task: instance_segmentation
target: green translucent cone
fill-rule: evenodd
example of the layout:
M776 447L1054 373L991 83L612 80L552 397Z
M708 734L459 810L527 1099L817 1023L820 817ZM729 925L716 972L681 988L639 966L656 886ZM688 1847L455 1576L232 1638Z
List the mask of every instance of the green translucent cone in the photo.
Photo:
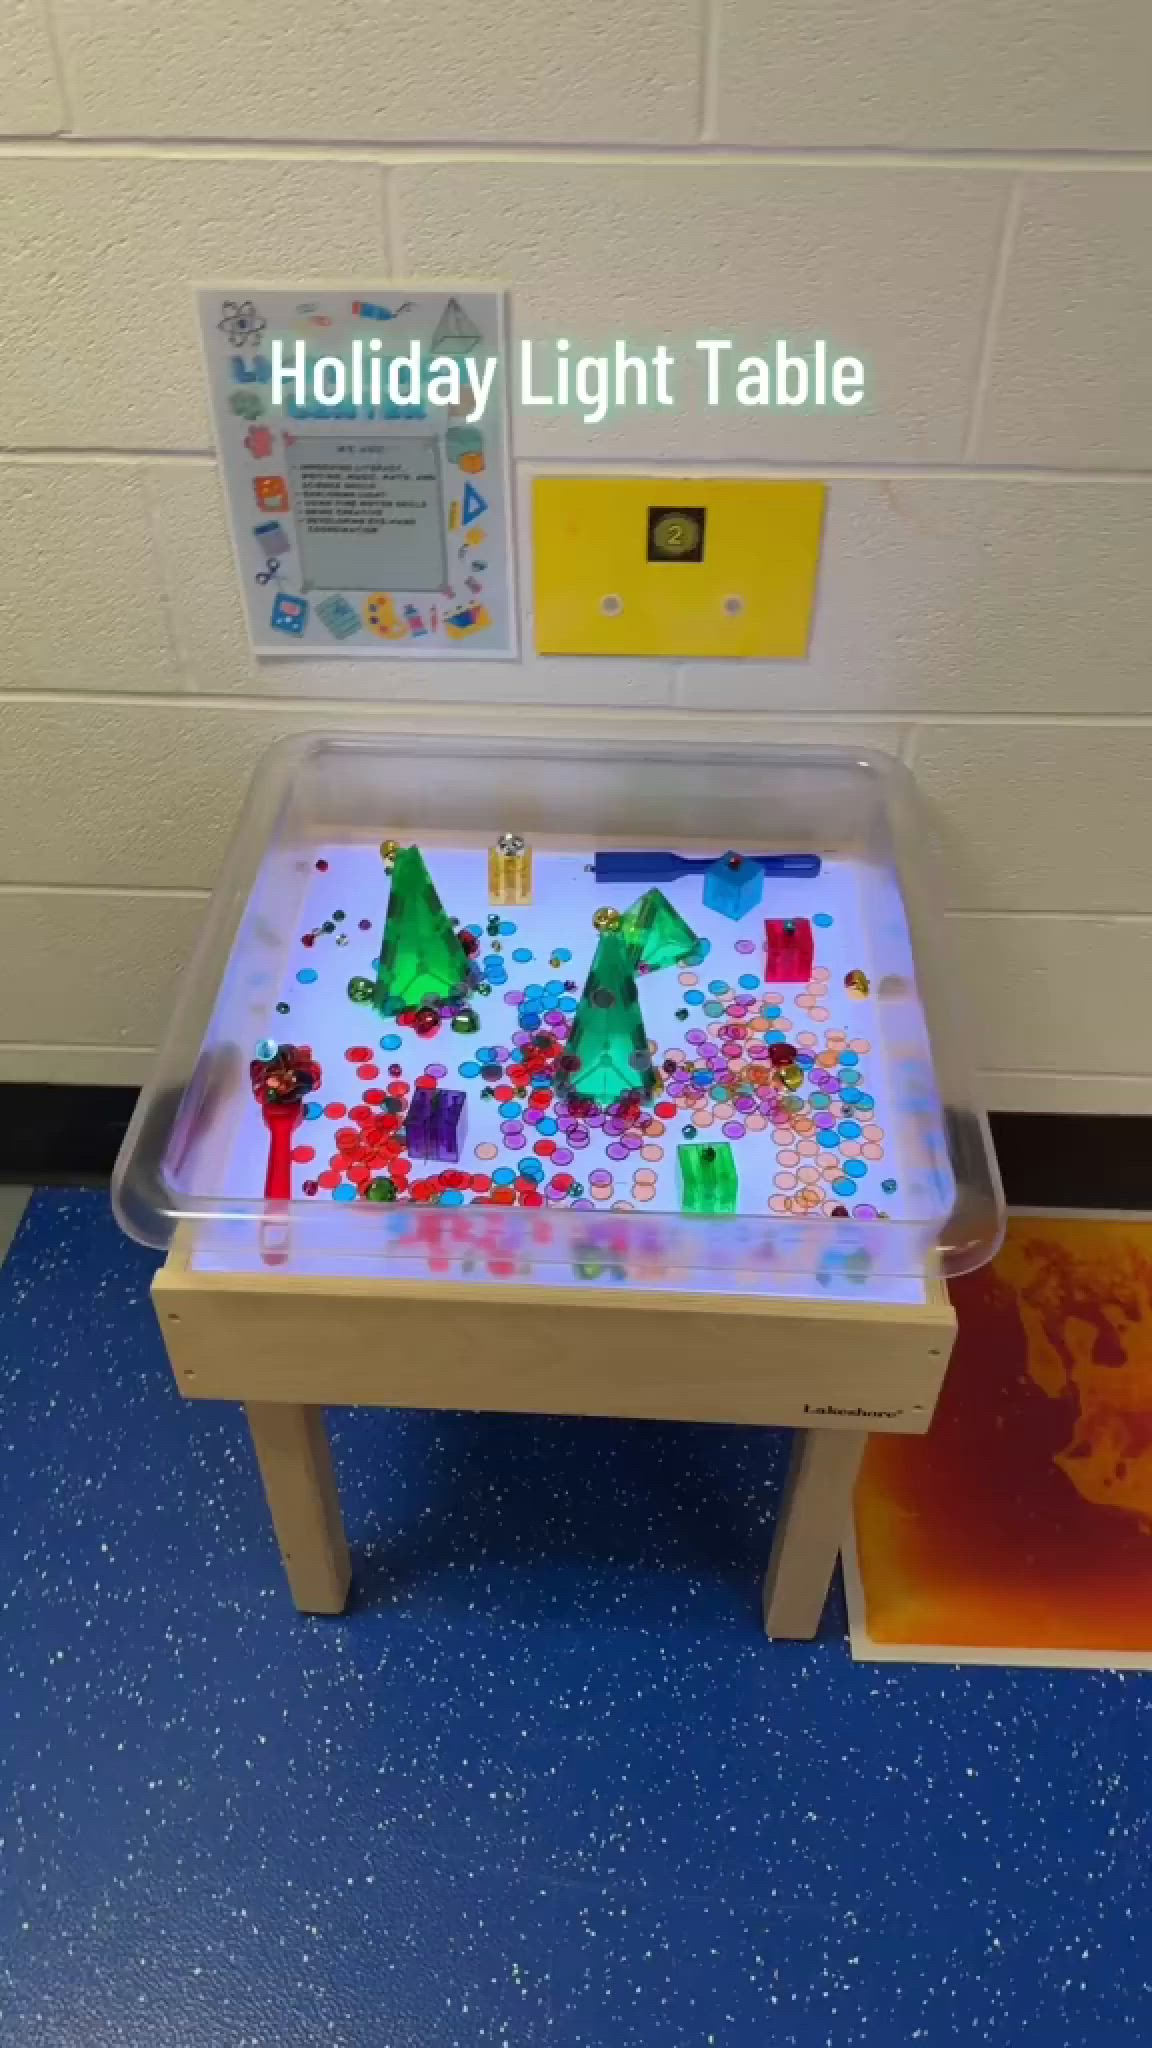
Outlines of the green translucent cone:
M605 1108L638 1091L650 1093L656 1081L633 973L633 953L621 933L602 933L573 1021L562 1062L566 1092Z
M640 897L623 915L620 935L630 947L634 966L641 965L653 971L677 964L694 951L699 941L678 911L658 889L652 888Z
M688 1144L677 1147L681 1178L683 1211L693 1214L730 1214L736 1212L738 1205L738 1176L731 1145L725 1141L710 1141L703 1145Z
M403 1010L454 1001L464 993L470 982L469 959L444 909L419 848L409 847L396 852L373 1002L380 1015L392 1016Z

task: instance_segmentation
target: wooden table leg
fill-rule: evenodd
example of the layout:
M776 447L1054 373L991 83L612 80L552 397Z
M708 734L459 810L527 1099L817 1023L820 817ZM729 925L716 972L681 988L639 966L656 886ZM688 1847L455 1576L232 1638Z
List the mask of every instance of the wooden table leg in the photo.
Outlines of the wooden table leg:
M320 1406L249 1402L246 1411L267 1500L293 1599L302 1612L335 1614L344 1610L350 1582L350 1563L323 1415Z
M764 1621L768 1635L811 1639L818 1629L840 1545L852 1508L853 1489L868 1433L851 1431L806 1430L795 1433L791 1458L764 1587Z

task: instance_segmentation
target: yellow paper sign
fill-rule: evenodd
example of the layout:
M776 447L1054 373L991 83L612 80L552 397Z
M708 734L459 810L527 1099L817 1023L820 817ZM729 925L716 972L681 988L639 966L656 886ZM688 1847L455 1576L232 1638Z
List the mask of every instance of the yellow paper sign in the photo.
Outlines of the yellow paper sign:
M802 658L808 650L826 490L820 482L648 477L539 477L534 484L535 645L539 654L649 656L668 658Z

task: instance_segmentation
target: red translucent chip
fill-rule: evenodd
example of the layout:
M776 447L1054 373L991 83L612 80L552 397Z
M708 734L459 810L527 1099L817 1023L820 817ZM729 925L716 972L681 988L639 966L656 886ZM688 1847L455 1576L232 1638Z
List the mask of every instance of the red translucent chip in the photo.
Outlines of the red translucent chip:
M294 1162L303 1164L312 1162L315 1157L315 1149L308 1145L298 1145L292 1149L291 1157Z
M324 1105L324 1115L331 1120L338 1121L346 1115L346 1105L342 1102L334 1102Z

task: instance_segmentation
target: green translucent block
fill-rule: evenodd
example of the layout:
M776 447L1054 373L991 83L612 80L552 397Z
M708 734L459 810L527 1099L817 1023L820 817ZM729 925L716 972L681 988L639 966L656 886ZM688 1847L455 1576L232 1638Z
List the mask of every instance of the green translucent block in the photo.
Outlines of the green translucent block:
M634 966L642 966L653 971L681 963L700 942L680 914L659 889L652 888L640 897L623 915L620 935L630 947Z
M377 1012L388 1017L404 1010L456 1001L466 992L470 981L470 962L441 902L419 848L401 848L396 852L373 1001Z
M683 1211L693 1214L732 1214L738 1209L738 1175L731 1145L724 1141L678 1146Z
M651 1093L656 1080L637 993L631 949L620 933L605 932L601 935L574 1018L562 1061L566 1092L607 1108L636 1092Z

